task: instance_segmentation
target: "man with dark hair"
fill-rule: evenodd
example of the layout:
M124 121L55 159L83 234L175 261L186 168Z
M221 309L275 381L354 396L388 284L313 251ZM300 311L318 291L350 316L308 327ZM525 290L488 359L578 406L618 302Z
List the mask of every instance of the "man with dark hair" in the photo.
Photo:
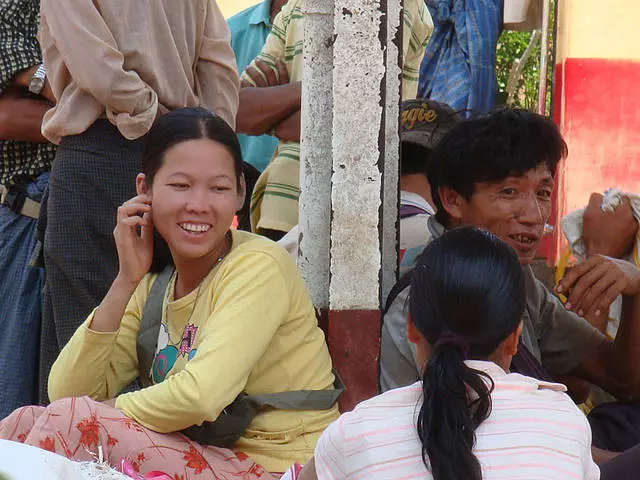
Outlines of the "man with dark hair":
M640 400L640 270L629 262L605 256L594 250L588 251L589 258L566 275L556 289L569 298L564 305L535 278L529 265L533 261L551 211L551 200L558 164L567 154L567 147L556 126L547 118L525 111L505 110L463 122L451 130L441 141L432 154L428 169L428 176L437 213L430 221L430 233L437 238L446 230L463 225L472 225L489 230L508 244L516 251L525 270L527 305L523 318L523 331L518 360L514 358L512 368L532 376L571 375L595 384L622 400ZM610 304L622 294L624 303L621 325L615 341L611 341L584 319L605 316ZM606 231L610 238L612 226L634 222L629 205L626 201L613 213L602 216L600 226L584 231L587 245L604 245L594 239ZM632 234L616 241L631 243L636 233ZM594 430L594 445L599 446L597 437Z
M402 103L400 124L401 130L400 223L400 274L404 275L415 266L415 261L431 238L428 227L429 218L435 213L430 187L427 177L427 168L432 151L440 140L447 132L461 121L461 117L448 105L431 100L409 100ZM406 339L406 317L403 309L408 291L398 293L398 299L386 312L381 337L380 384L383 391L414 382L419 372L414 357L415 353L412 345Z

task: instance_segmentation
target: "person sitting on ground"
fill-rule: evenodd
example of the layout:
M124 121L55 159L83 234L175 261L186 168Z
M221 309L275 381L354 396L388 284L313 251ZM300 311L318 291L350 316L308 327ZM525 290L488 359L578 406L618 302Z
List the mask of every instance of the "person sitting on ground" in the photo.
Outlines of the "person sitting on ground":
M512 358L519 347L519 338L523 330L522 319L526 306L525 275L514 250L492 234L472 227L463 227L446 233L427 247L419 258L412 275L409 300L410 321L408 330L410 341L415 344L423 378L413 385L393 390L358 405L354 411L343 415L324 432L317 445L314 459L300 474L299 479L418 478L441 480L461 479L468 480L516 478L555 479L600 479L600 472L591 455L591 436L587 419L566 394L563 386L508 372Z
M569 297L565 306L534 276L530 266L543 235L551 210L551 200L558 162L567 155L567 147L555 124L542 116L521 110L501 110L484 116L462 122L445 135L431 155L428 175L436 211L429 224L433 238L439 237L448 229L464 225L471 225L488 230L513 247L520 259L525 275L527 305L523 317L523 330L521 346L513 364L519 371L541 379L551 379L549 373L556 375L568 374L599 386L621 400L640 400L640 270L629 262L602 255L592 249L587 260L576 267L561 280L557 289ZM624 296L624 309L618 334L612 342L581 316L603 315L619 294ZM622 243L629 243L636 234L631 230L631 237L621 229L618 236L612 236L609 227L618 224L617 215L628 215L633 223L628 203L623 203L616 213L602 215L599 229L607 233L609 241L604 243L590 239L586 244L605 246L613 238ZM631 442L615 447L594 434L594 445L622 451L640 442ZM585 236L595 237L603 233L585 230Z
M48 407L24 407L0 423L0 437L46 448L75 460L90 460L100 445L108 463L118 465L122 458L133 459L141 473L159 469L176 478L209 470L217 479L272 479L270 472L283 472L292 462L307 462L321 433L338 415L330 355L307 291L295 265L285 251L269 240L246 232L229 230L234 216L245 195L240 148L235 133L223 119L201 108L177 109L159 118L146 139L141 172L136 179L138 195L119 206L114 234L119 256L119 273L103 301L81 325L54 364L49 381L49 394L54 402ZM248 418L242 408L251 409L256 405L243 400L244 393L261 408L246 429L227 431L221 426L213 438L212 427L237 416ZM119 395L120 390L139 376L144 389ZM226 433L242 435L237 440L220 437Z
M44 244L45 284L40 339L39 401L46 405L49 372L55 360L81 323L107 293L118 272L118 258L112 236L116 223L115 210L136 193L135 179L144 138L158 117L171 110L186 107L205 107L234 127L238 104L239 79L227 24L216 0L164 0L124 2L120 0L41 0L39 37L47 78L41 94L56 103L44 116L42 132L47 139L58 146L42 211L46 213Z
M304 16L302 9L302 0L289 0L274 20L272 29L260 54L245 70L241 77L240 102L237 119L237 131L251 135L260 135L267 133L278 138L279 142L273 157L257 183L251 199L252 230L275 240L279 240L298 223L298 216L302 78L303 68ZM424 0L406 0L403 9L403 32L402 55L403 61L402 84L402 99L407 100L416 98L418 83L418 72L434 25Z
M427 167L431 153L441 138L462 119L452 108L445 104L431 100L411 100L403 102L401 110L401 165L400 188L400 233L399 237L400 249L400 276L404 275L414 267L416 260L430 239L428 220L435 212L430 188L427 177ZM403 308L408 294L406 290L399 294L398 301L393 303L385 314L381 337L380 372L381 391L414 383L418 371L415 367L415 350L406 339L406 316Z

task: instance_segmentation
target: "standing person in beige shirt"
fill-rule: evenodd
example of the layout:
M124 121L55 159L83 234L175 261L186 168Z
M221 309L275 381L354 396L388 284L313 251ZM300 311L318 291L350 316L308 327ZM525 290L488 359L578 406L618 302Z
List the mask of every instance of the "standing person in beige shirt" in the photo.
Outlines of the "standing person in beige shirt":
M48 86L56 105L44 116L43 136L59 145L49 187L45 249L46 282L41 343L40 400L46 404L46 383L52 363L80 324L105 295L118 271L117 255L112 235L117 207L135 194L135 179L138 172L143 138L159 115L176 108L200 106L209 109L234 127L238 101L239 82L227 24L215 0L191 0L187 2L171 0L42 0L40 37Z

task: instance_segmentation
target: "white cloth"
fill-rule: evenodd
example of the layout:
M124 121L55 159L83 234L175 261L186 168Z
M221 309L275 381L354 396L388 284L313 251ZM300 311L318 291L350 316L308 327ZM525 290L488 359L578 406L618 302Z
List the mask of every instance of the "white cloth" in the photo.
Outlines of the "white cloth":
M566 215L561 221L561 227L566 238L572 253L578 262L584 261L586 256L585 245L583 239L583 218L586 208L582 208L574 211ZM601 207L604 212L609 212L615 210L621 203L623 197L628 197L630 201L633 214L636 221L640 222L640 195L631 193L624 192L616 188L612 188L605 191ZM609 314L610 319L607 328L607 333L611 338L615 338L619 325L622 303L620 296L611 306ZM625 259L638 265L638 260L633 253ZM640 252L640 235L637 236L634 252Z
M130 478L102 464L86 462L79 463L71 461L64 457L39 448L15 442L0 439L0 478L2 475L12 480L33 480L37 479L56 480L131 480Z
M596 480L600 478L600 472L591 455L591 431L587 419L565 393L566 388L562 385L543 382L517 374L508 374L494 363L481 361L466 361L469 367L486 372L494 381L495 387L491 394L492 406L490 416L476 430L477 441L474 450L481 464L483 480L520 479L557 480L575 479ZM432 479L422 460L422 447L416 428L417 417L423 394L422 386L419 382L411 386L393 390L358 405L354 411L344 414L323 433L315 449L315 464L319 480L350 479L390 479L411 478Z
M297 262L298 252L299 225L295 225L284 237L277 242L281 246L291 255L293 259Z

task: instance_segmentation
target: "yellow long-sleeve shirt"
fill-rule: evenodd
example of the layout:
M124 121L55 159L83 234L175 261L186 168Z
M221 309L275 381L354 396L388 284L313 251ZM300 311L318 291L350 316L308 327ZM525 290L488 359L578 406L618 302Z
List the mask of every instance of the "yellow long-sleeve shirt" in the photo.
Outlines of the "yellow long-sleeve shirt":
M331 361L322 331L318 327L313 307L303 282L294 263L283 249L269 240L244 232L233 231L233 248L225 259L207 275L199 288L179 300L173 300L174 280L169 284L159 342L152 369L153 386L117 397L116 407L146 427L159 432L173 432L216 419L221 411L234 400L239 393L259 394L298 390L319 390L332 388ZM142 312L155 275L146 275L129 302L119 330L112 333L98 333L89 328L93 315L79 328L53 365L49 379L49 397L53 400L65 397L87 395L99 401L112 398L138 375L136 344ZM296 461L303 463L311 459L316 441L322 432L338 415L337 406L327 411L296 411L274 410L258 414L236 446L269 471L283 471Z

